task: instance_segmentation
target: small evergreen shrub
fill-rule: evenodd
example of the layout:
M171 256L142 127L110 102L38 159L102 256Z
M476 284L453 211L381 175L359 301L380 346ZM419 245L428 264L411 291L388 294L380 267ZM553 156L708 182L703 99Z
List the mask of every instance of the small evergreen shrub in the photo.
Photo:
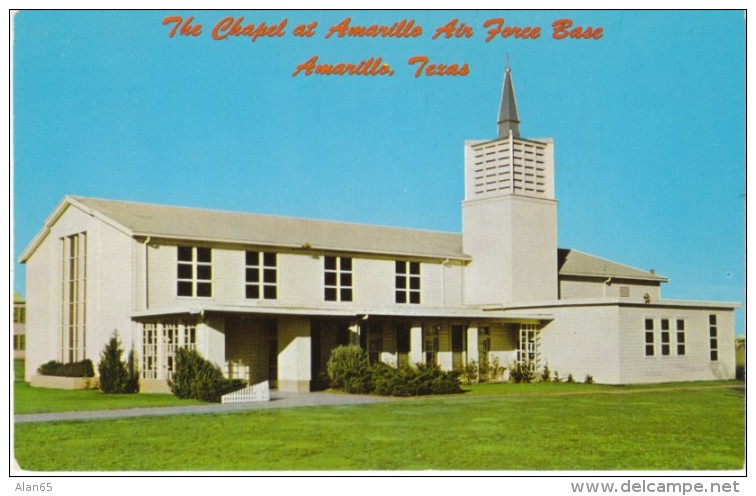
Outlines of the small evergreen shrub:
M126 391L130 393L138 393L140 388L139 383L139 371L136 357L133 349L129 351L127 362L128 379L127 382Z
M95 377L93 364L89 358L78 362L64 363L57 361L50 361L40 366L37 371L40 375L64 377Z
M550 382L551 380L551 374L548 365L544 365L543 369L541 373L541 382Z
M468 362L463 369L462 379L464 380L466 384L470 384L478 382L479 379L478 374L478 361L473 360Z
M558 371L554 371L552 382L559 383L563 382L562 381L562 379L559 375Z
M103 393L112 394L133 393L137 391L138 387L132 388L131 378L126 363L121 360L123 352L116 330L101 354L98 366L98 370L100 378L100 388Z
M353 345L344 345L336 347L332 352L327 363L327 371L331 388L340 389L350 393L367 393L371 392L373 388L369 362L367 354L359 346Z
M506 367L500 365L499 358L496 356L494 356L489 365L487 370L488 374L488 379L492 381L498 381L503 377L506 370Z
M587 374L584 380L584 383L587 384L594 384L594 380L592 376L588 374Z
M571 384L575 382L572 374L570 373L567 378L566 381L567 383Z
M169 385L173 394L182 399L193 398L208 402L220 402L223 395L242 388L246 385L246 382L238 379L226 379L220 369L211 362L203 358L197 351L186 348L179 348L176 353L174 360L174 370Z
M520 362L515 362L511 368L510 373L510 378L513 382L518 383L528 383L532 382L535 377L535 372L529 364Z

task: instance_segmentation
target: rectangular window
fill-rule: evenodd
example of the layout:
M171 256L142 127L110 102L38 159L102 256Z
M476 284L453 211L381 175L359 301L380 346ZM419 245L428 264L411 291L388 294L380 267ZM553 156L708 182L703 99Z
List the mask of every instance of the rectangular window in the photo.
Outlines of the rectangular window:
M87 287L87 236L85 232L61 238L62 244L62 321L61 325L62 341L62 362L73 362L80 361L86 358L86 333L87 311L86 299Z
M517 360L519 364L527 366L532 370L536 370L539 365L539 334L537 324L526 324L524 323L520 325L517 354Z
M684 356L686 352L685 333L685 321L682 319L677 319L676 324L676 330L677 352L677 356Z
M327 301L352 301L353 297L352 276L352 259L348 257L324 256L324 299Z
M420 263L407 261L395 261L395 299L396 303L402 303L419 304L421 300L420 295L421 284L420 283Z
M177 296L200 297L212 297L212 252L210 248L186 246L177 246Z
M437 327L427 328L423 327L423 350L425 362L428 365L437 365L437 356L439 349L439 330Z
M645 319L645 356L654 356L654 319Z
M142 345L142 357L141 374L144 379L170 379L175 367L175 357L178 349L184 347L191 349L196 349L196 322L179 320L177 321L155 322L143 324Z
M709 327L710 349L710 361L718 361L718 338L717 319L717 315L711 314L713 315L709 315Z
M251 299L277 299L277 253L268 252L246 251L245 256L245 281L246 279L245 294L246 298Z
M670 324L669 319L661 319L661 353L664 357L670 355Z
M25 307L20 305L16 305L18 306L14 306L14 318L13 322L16 323L25 323Z

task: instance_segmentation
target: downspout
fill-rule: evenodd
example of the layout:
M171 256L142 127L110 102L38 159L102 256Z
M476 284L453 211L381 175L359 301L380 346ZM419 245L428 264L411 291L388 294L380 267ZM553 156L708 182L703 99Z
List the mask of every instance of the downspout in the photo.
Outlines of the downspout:
M151 241L151 237L149 235L144 242L144 299L145 297L144 309L147 310L149 309L149 294L148 261L148 252L149 242Z
M606 298L607 296L607 286L611 285L612 278L610 277L604 281L603 286L603 297Z

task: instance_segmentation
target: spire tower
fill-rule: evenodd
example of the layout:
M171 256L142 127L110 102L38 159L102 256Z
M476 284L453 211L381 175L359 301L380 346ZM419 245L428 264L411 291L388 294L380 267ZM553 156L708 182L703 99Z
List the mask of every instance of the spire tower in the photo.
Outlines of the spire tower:
M508 137L510 132L514 138L520 137L519 127L520 123L516 102L509 63L509 58L507 55L507 62L500 105L498 120L498 134L499 138L503 138Z

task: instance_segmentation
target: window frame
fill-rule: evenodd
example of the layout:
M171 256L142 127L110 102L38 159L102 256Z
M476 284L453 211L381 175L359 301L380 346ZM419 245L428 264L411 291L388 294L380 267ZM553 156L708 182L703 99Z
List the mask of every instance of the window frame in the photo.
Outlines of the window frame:
M421 280L422 276L421 265L420 261L400 260L395 260L395 303L400 304L421 304L422 285Z
M354 258L336 255L325 255L323 258L323 297L325 302L350 302L354 301Z
M213 249L209 247L190 245L177 245L176 258L176 296L180 298L213 298ZM190 250L188 259L181 251ZM189 274L184 273L188 268ZM200 294L200 292L207 292L207 294Z
M278 257L276 252L269 252L257 250L245 250L245 299L258 300L278 300ZM255 258L254 263L250 263L250 259L253 253Z

